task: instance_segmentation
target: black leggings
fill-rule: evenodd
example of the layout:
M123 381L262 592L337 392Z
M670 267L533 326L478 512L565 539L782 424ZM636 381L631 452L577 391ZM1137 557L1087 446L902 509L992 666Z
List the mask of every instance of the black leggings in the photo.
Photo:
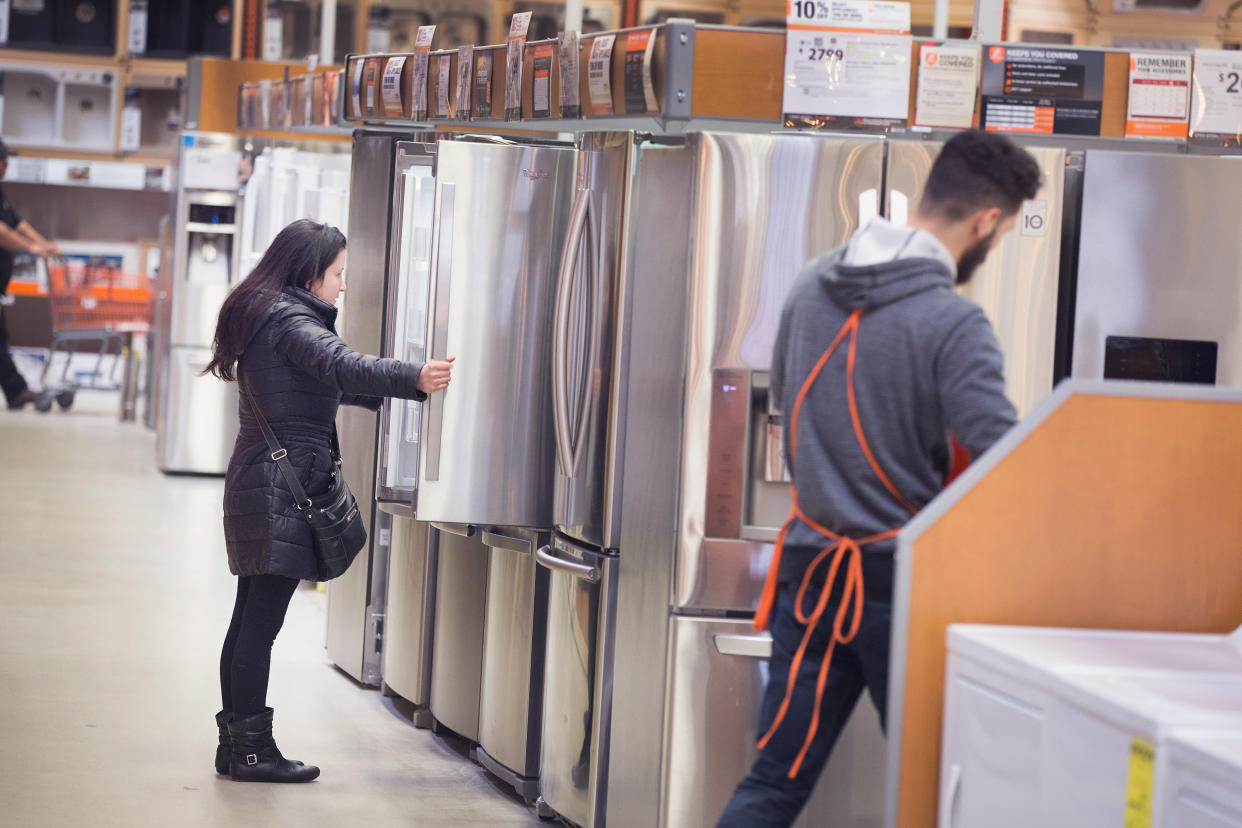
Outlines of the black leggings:
M270 670L271 648L282 626L287 609L299 582L295 579L269 574L239 577L236 601L230 625L223 647L220 664L221 693L223 710L241 718L265 711Z

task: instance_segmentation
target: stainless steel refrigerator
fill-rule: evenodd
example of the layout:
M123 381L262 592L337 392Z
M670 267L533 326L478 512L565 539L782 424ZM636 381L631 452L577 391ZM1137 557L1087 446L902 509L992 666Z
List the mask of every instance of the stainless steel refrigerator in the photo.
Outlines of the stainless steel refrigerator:
M1242 386L1242 235L1238 230L1238 202L1242 187L1242 160L1229 157L1194 157L1090 150L1086 154L1073 335L1073 376Z
M609 827L712 825L755 756L757 718L771 641L750 628L775 537L789 510L789 490L781 468L779 420L771 416L767 374L784 297L807 260L846 241L864 217L880 211L884 152L882 141L826 136L704 134L690 135L684 148L643 147L632 185L632 226L623 256L626 283L619 302L628 394L618 403L624 475L619 518L620 538L606 817ZM882 817L884 755L878 722L870 705L861 704L800 825L877 826Z
M381 661L392 515L375 508L375 497L378 415L362 407L342 406L337 417L344 475L361 508L368 531L368 544L344 575L327 584L327 649L330 660L355 679L371 686L381 684ZM339 335L355 350L373 355L381 352L385 302L388 286L389 235L395 155L398 138L395 134L359 130L354 133L350 181L347 289L338 323Z
M575 155L569 145L457 140L439 143L436 179L436 221L431 272L430 357L457 357L453 385L423 404L417 515L447 531L476 535L488 548L485 624L478 718L479 761L528 799L537 797L548 576L534 559L552 524L554 443L550 378L554 276L568 221ZM432 709L437 718L438 677L433 674ZM439 575L452 557L442 548ZM447 618L437 611L437 630Z
M1034 199L1022 205L1018 223L976 272L970 284L960 287L958 292L983 308L996 333L1003 354L1007 394L1023 417L1050 392L1061 374L1057 364L1058 326L1068 288L1062 286L1063 217L1068 203L1073 211L1082 156L1059 148L1026 147L1042 169L1043 185ZM943 144L929 141L889 141L887 151L885 215L896 224L904 224L916 212L931 167Z
M177 169L177 195L173 229L173 260L166 295L167 338L161 337L158 361L160 399L157 408L157 457L160 470L177 473L224 474L238 430L236 386L202 374L211 357L210 349L220 306L241 275L236 265L241 147L236 136L186 132L181 137Z
M392 516L382 669L384 689L415 703L414 723L424 728L432 725L430 706L438 534L429 524L415 519L422 405L419 401L387 399L381 411L375 487L377 507ZM425 361L432 237L435 220L435 144L399 142L396 151L391 219L388 290L385 305L383 356L417 362Z

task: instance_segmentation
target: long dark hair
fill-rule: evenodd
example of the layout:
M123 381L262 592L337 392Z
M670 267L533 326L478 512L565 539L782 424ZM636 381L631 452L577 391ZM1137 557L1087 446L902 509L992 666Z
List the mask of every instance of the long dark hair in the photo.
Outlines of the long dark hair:
M276 298L289 286L309 289L321 282L327 269L346 246L346 239L338 228L302 218L285 227L274 239L253 271L230 292L220 310L212 347L213 358L202 374L211 373L224 381L235 381L237 362L254 331L255 326Z

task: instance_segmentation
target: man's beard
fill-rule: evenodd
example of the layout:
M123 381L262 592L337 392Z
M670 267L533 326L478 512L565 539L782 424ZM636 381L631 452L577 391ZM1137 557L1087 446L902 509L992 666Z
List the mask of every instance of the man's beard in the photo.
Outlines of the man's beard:
M983 264L991 250L996 233L995 228L989 235L980 240L974 245L965 251L959 259L957 266L957 285L964 285L970 282L979 266Z

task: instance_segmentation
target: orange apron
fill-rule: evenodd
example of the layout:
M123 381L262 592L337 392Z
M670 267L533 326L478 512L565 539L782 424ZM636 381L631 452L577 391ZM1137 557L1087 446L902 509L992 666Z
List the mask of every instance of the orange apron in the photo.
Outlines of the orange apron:
M779 569L786 535L794 520L798 519L827 539L829 543L813 560L803 578L796 596L794 611L798 622L807 628L791 663L784 698L771 726L757 745L762 750L782 724L790 704L797 676L810 640L824 613L843 565L845 579L841 603L833 621L832 634L820 668L812 717L802 748L788 773L788 778L795 778L818 730L820 708L835 647L852 641L858 632L863 606L862 547L897 537L901 527L859 539L838 534L819 524L800 509L796 486L791 485L792 507L790 515L777 537L774 554L754 622L755 630L767 629L777 590ZM856 309L809 374L797 396L789 424L789 457L794 457L798 424L802 406L808 393L829 360L848 336L847 367L847 401L856 438L871 469L893 497L913 515L919 510L899 492L875 459L863 430L857 404L854 381L858 331L862 310ZM831 561L824 586L810 614L804 611L805 594L818 567L830 557ZM950 472L950 481L968 461L969 457L954 441L953 448L954 470Z

